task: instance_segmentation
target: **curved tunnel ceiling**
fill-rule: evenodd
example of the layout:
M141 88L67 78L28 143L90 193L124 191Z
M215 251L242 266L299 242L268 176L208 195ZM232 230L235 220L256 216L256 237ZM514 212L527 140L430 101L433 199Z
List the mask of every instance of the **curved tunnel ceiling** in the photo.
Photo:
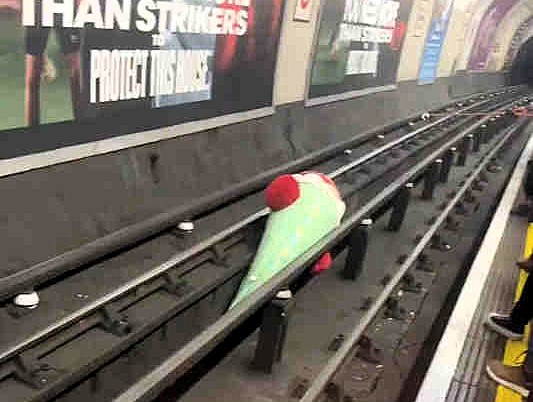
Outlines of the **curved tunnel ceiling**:
M467 66L468 70L475 71L481 71L486 69L492 46L496 38L497 29L504 19L514 6L518 4L520 0L494 0L484 14L477 29L476 35L472 44L472 50L470 53Z
M461 35L463 39L461 44L461 48L464 49L459 58L456 68L458 70L467 70L468 59L472 49L472 45L475 39L478 27L485 13L492 2L488 0L459 0L454 3L455 12L465 13L465 21L470 21L470 23L465 24L463 34Z
M509 10L498 26L494 30L493 40L491 40L488 61L486 66L488 71L499 71L503 69L506 54L515 33L519 28L531 15L529 8L523 3L518 2L511 10Z
M510 80L512 84L527 83L533 86L533 13L532 11L533 7L532 0L522 1L519 13L505 30L501 28L497 40L502 41L502 53L501 68L510 70ZM502 38L506 36L506 39Z
M533 0L454 0L454 11L465 14L465 20L471 22L465 25L461 42L456 44L464 49L459 56L455 70L465 70L478 71L490 69L495 70L502 69L505 60L509 66L513 57L517 52L517 47L513 54L509 48L518 30L522 27L522 35L519 39L515 38L514 43L518 40L523 44L532 33L521 26L533 13ZM510 60L508 55L509 51L512 53ZM527 35L524 34L523 30L527 31Z

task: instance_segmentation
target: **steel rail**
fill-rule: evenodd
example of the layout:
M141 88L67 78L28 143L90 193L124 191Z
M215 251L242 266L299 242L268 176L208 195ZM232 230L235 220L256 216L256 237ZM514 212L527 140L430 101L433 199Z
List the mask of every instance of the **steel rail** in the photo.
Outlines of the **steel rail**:
M364 316L360 319L358 323L347 337L345 341L314 380L304 395L299 402L315 402L327 384L337 371L337 369L344 361L363 334L366 329L379 312L403 277L426 247L435 233L457 203L472 184L479 174L487 165L493 157L507 141L524 123L518 122L507 128L507 132L494 148L483 158L483 160L449 202L445 209L441 212L435 221L416 245L411 253L388 283Z
M309 154L295 161L267 171L251 179L200 198L193 204L183 206L161 213L141 222L126 227L92 241L80 247L63 253L7 276L0 278L0 301L3 301L21 292L39 285L57 276L76 269L112 253L137 243L176 225L181 221L207 211L213 210L227 203L248 195L267 185L273 178L283 173L294 172L324 161L336 155L345 149L364 142L381 132L394 130L412 120L420 118L420 112L385 125L365 131L345 141L331 145L321 150ZM465 97L451 102L435 110L442 110L451 105L479 98L484 100L478 103L489 101L495 94L510 93L516 92L520 86L516 86L491 92Z
M414 176L420 172L441 155L447 149L488 121L491 117L487 116L456 135L400 176L368 202L362 206L345 220L335 229L321 239L313 246L293 261L283 270L221 317L192 340L132 386L114 399L114 402L146 402L152 400L164 389L185 373L242 322L256 311L266 302L271 299L282 286L299 276L317 257L326 251L340 239L346 236L356 224L366 217L376 208L392 196ZM507 101L512 105L520 101Z
M74 322L98 310L127 293L160 276L172 268L202 252L268 214L270 211L267 207L252 214L212 236L199 242L190 248L175 255L166 261L132 280L127 282L108 293L90 302L74 312L63 317L46 327L19 341L15 344L5 349L0 351L0 364L26 349L37 343L42 339L51 335L70 325ZM417 135L429 130L459 113L457 111L452 113L446 118L442 118L390 142L355 160L343 166L329 174L332 179L336 178L350 170L367 162L373 158L406 141ZM470 105L466 109L478 107L491 100L490 98ZM507 100L499 103L506 103L511 102ZM499 113L495 111L491 115Z

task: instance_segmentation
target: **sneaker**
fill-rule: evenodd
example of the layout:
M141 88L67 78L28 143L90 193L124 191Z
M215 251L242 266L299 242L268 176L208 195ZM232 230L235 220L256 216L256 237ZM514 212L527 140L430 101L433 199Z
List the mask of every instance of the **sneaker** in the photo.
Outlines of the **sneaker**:
M506 366L500 361L494 359L489 361L486 367L486 371L489 377L497 383L514 391L520 394L523 398L527 398L529 395L529 391L526 386L526 381L524 376L522 366Z
M512 340L519 340L523 338L525 330L525 327L521 327L516 325L511 322L509 315L498 314L496 313L491 313L487 319L486 324L489 328L498 333Z

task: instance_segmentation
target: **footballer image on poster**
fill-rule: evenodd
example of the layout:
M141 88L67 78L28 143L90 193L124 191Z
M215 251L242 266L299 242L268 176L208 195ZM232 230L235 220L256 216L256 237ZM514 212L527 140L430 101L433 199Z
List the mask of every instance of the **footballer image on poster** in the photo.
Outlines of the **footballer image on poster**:
M49 123L77 123L75 135L99 139L137 130L156 128L272 106L273 84L283 6L282 0L0 0L0 100L5 107L0 108L0 131L15 130L46 135ZM61 124L58 128L68 130L68 126Z
M323 3L317 43L315 50L308 98L314 98L385 86L395 83L401 48L405 34L408 19L412 4L411 0L331 0Z
M0 112L0 130L24 126L37 126L42 123L47 123L72 119L76 116L80 109L80 51L81 29L57 27L43 27L41 23L26 27L21 24L23 0L0 0L0 100L3 106Z

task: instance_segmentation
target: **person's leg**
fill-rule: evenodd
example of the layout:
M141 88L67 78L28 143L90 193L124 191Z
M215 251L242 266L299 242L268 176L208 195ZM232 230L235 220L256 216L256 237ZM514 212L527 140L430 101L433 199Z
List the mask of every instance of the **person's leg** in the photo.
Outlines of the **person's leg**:
M529 275L525 283L521 295L519 299L513 308L510 315L494 313L489 314L486 324L492 330L508 338L517 340L523 337L527 323L533 318L533 276Z
M72 107L74 118L76 119L80 117L81 103L81 64L80 57L81 35L81 29L65 28L60 28L55 30L62 52L63 53L68 67L70 84Z
M522 269L526 272L529 273L533 272L533 254L529 254L531 255L529 257L522 260L517 261L517 266Z
M526 377L522 366L512 366L503 364L501 360L492 359L487 362L486 371L489 377L497 383L518 393L524 398L528 398L530 395L531 384Z
M516 303L510 315L510 318L513 324L517 325L519 327L525 327L529 321L533 318L533 276L529 275L525 283L522 291L520 297Z
M522 365L506 365L498 360L492 360L488 362L486 370L489 377L501 385L509 388L520 394L529 400L533 399L531 390L533 389L533 352L533 341L532 343L533 338L530 337L525 359Z
M65 57L67 62L69 73L72 106L73 110L74 118L76 119L80 117L81 103L81 93L80 66L80 54L78 52L74 53L66 54Z
M32 27L25 27L25 50L26 54L25 61L26 66L25 77L25 114L27 126L37 126L40 122L40 83L44 57L44 52L48 38L50 28Z
M45 54L44 56L43 65L42 77L45 81L49 82L53 82L57 77L57 71L55 66L52 60Z
M37 126L40 122L40 82L43 62L43 58L41 56L37 56L26 54L25 98L26 102L25 107L25 114L26 124L29 126Z

